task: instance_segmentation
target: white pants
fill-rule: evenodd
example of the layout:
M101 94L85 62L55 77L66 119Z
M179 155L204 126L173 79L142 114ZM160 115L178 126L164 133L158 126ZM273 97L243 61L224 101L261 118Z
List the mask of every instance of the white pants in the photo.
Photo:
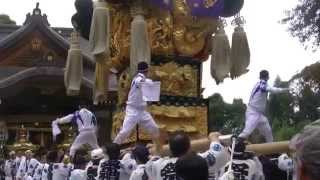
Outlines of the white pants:
M136 126L137 124L140 126L150 134L154 139L159 137L159 128L150 114L150 113L143 109L138 109L131 106L127 105L126 110L126 114L124 120L123 125L120 131L114 140L114 143L120 144L130 135L132 131Z
M238 136L247 139L256 128L258 129L261 134L265 138L266 142L272 142L273 140L272 130L269 123L267 118L261 113L253 110L249 107L248 108L246 112L246 118L245 127L241 134Z
M70 152L70 156L73 157L74 157L76 150L80 148L81 146L85 144L89 144L93 149L99 148L95 131L93 130L89 130L85 131L81 131L75 139L72 145L71 144Z

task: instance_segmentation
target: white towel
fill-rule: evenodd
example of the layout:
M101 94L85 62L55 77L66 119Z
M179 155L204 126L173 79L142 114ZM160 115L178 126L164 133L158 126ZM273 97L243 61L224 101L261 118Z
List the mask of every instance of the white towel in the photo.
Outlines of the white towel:
M53 140L55 141L56 140L56 136L62 133L61 132L61 131L58 125L58 121L57 123L58 120L56 120L52 122L52 128Z

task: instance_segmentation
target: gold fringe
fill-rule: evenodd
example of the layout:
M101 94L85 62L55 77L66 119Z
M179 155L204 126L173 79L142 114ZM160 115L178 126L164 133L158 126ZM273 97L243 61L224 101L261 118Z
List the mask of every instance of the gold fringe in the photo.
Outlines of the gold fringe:
M93 94L93 101L95 105L102 103L107 100L108 90L108 83L109 71L108 67L104 61L106 60L99 60L99 58L98 56L98 60L96 63L95 74L95 78ZM103 58L103 57L99 57L101 58Z

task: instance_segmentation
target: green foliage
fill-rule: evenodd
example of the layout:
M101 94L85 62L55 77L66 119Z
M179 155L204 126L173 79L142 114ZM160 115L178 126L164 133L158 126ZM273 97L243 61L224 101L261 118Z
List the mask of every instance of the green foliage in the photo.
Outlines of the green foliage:
M268 105L269 118L272 119L278 118L279 119L288 119L288 118L293 116L293 112L294 100L293 96L289 93L281 93L277 94L270 94ZM274 84L275 87L288 88L289 85L288 82L281 81L280 77L278 76L275 81Z
M302 120L298 123L287 124L286 121L288 120L285 120L273 119L272 127L273 131L273 136L274 134L275 141L280 141L289 140L296 134L302 130L304 126L310 123L312 121L306 120Z
M225 103L221 95L217 93L209 97L209 119L208 121L209 131L219 131L223 133L223 134L227 134L231 133L234 128L240 128L243 126L244 122L245 111L246 107L242 100L243 99L235 99L232 104Z
M0 24L10 24L14 25L17 23L15 21L11 20L9 16L5 14L0 14Z
M299 0L299 2L297 6L293 9L291 11L287 11L286 16L283 20L282 18L282 23L290 25L288 29L294 37L298 37L301 42L305 44L306 48L309 41L312 44L314 49L318 46L320 45L320 17L319 19L320 11L319 13L320 5L320 1L318 0Z

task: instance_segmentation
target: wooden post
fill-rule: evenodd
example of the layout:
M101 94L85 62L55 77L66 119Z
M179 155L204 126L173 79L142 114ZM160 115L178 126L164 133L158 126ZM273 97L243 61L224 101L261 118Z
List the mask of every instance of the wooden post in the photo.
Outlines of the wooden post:
M40 144L43 148L44 145L44 132L42 131L41 130L40 135L41 140Z

